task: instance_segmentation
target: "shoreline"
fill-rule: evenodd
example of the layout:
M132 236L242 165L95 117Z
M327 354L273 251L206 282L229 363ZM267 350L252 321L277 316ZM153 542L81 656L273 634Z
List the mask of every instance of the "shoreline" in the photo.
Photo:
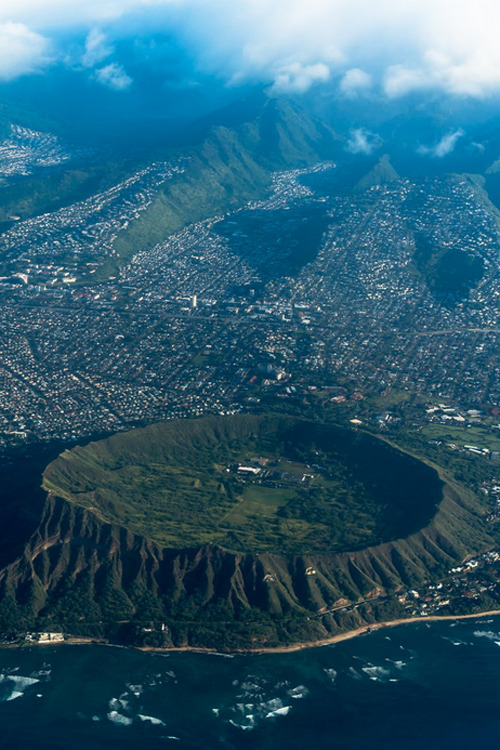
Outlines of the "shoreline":
M147 653L160 653L187 652L219 655L223 656L240 655L259 655L289 653L314 648L320 648L338 643L371 633L377 630L422 622L454 621L472 619L480 619L490 616L500 616L500 609L483 612L460 615L435 615L415 616L361 626L358 628L317 641L309 641L280 646L229 650L223 651L206 647L184 646L157 647L147 646L133 646L112 643L105 640L81 637L70 637L62 641L48 641L38 642L32 641L13 644L1 644L0 649L24 648L34 646L95 645L130 649Z
M462 615L436 615L416 616L377 623L360 627L319 641L298 643L287 646L279 646L266 649L259 649L249 650L248 653L262 654L273 653L284 653L298 651L311 648L319 647L323 647L371 633L377 630L422 622L451 621L482 618L490 616L500 616L500 609L485 612ZM233 653L247 653L247 651L241 651Z

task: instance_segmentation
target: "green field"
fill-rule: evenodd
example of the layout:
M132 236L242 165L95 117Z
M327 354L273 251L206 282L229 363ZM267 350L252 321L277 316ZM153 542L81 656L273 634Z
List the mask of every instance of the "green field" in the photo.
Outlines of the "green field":
M491 429L483 426L460 427L444 425L436 425L432 424L423 428L422 433L430 440L435 440L462 446L466 445L473 446L480 448L487 448L493 451L500 451L500 431Z
M431 521L442 495L442 484L436 472L427 465L369 435L329 425L321 425L289 417L240 415L232 417L208 417L196 420L176 420L117 435L109 439L65 452L44 471L43 487L56 495L93 511L102 520L115 523L171 549L194 547L209 543L234 551L271 552L287 554L323 553L358 549L411 534ZM237 466L252 464L261 472L256 476L239 474Z

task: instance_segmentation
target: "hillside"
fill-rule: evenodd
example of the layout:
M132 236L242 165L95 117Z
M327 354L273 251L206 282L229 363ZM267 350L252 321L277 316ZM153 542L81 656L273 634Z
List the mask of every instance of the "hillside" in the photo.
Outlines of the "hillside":
M200 145L183 152L187 159L184 173L161 189L150 207L116 239L115 249L120 262L126 261L134 252L150 247L188 223L197 221L240 206L247 201L261 197L270 183L272 171L304 167L320 160L333 158L339 149L340 138L328 127L290 103L277 99L267 99L260 113L254 120L229 128L223 125L214 126Z
M263 96L253 101L250 108L239 102L213 115L197 127L187 128L182 138L166 134L162 147L155 142L149 150L142 147L125 155L118 149L112 152L111 147L70 151L72 157L65 165L35 172L3 184L0 220L9 228L8 217L14 214L25 219L78 202L120 183L151 162L182 158L185 168L183 174L160 189L149 207L115 241L116 256L107 262L100 275L105 278L136 251L150 247L185 225L241 205L251 199L261 197L270 183L271 171L304 166L325 158L333 158L339 149L340 138L328 127L288 101ZM31 113L0 105L0 141L8 135L11 123L19 124L57 134L57 124Z
M274 417L261 422L238 419L231 424L219 418L181 422L161 445L162 424L141 430L131 456L131 433L64 454L45 471L44 485L49 491L39 527L18 559L0 571L0 632L51 629L134 644L203 646L223 648L267 647L305 640L312 641L399 613L396 602L386 596L443 576L459 560L492 545L479 501L468 491L439 482L442 498L422 528L414 528L406 537L389 539L353 550L344 538L336 553L317 541L286 553L286 544L275 539L276 549L258 547L259 520L254 509L246 515L257 549L245 543L239 550L213 541L175 540L162 544L138 532L137 520L121 518L119 523L110 521L120 510L110 502L109 490L89 504L89 488L75 485L96 476L96 458L104 462L108 476L117 471L121 491L128 473L120 473L119 456L125 469L132 457L136 466L158 466L175 455L178 469L182 455L187 456L188 446L196 446L195 466L209 472L200 457L209 462L216 438L241 458L240 441L249 431L266 439L278 425ZM204 529L207 519L190 510L187 519ZM184 534L177 511L173 508L171 524ZM144 493L144 484L135 480L128 494ZM56 490L68 499L55 496L57 482L73 488L72 492ZM145 497L137 497L137 503L129 502L125 513L143 505ZM295 425L277 420L290 433ZM248 463L254 454L255 444L245 458ZM344 506L352 516L354 507L347 502ZM169 523L163 518L160 527L167 528ZM206 488L213 501L213 488ZM309 508L308 523L314 522ZM122 497L122 511L127 503Z
M321 554L360 548L405 536L429 523L442 497L442 484L434 470L371 436L352 430L269 414L265 416L243 415L171 421L126 433L65 452L44 471L44 489L77 505L92 510L101 520L117 523L168 548L193 547L213 543L237 553Z
M377 163L365 176L360 179L354 189L357 192L365 190L373 187L382 185L400 180L400 176L393 167L390 160L389 155L386 154L381 157Z

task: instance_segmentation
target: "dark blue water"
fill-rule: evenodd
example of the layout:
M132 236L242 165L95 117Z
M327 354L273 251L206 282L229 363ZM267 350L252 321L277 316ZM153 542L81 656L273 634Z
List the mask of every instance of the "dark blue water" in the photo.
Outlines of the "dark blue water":
M49 749L177 748L182 749L251 748L262 750L336 749L432 750L497 748L500 736L500 617L464 621L400 626L327 647L286 654L230 657L189 653L147 654L124 649L94 646L27 647L0 651L0 746L2 750Z

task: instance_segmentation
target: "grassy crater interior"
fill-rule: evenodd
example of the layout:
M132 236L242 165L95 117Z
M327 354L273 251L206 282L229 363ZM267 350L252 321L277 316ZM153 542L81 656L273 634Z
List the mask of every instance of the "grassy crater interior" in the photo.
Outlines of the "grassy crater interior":
M114 522L169 548L180 549L212 543L236 552L269 552L284 554L319 554L360 549L383 542L405 537L430 523L442 498L443 483L433 468L377 438L358 431L281 416L236 415L159 423L63 452L44 472L43 487L57 496L94 511L103 521Z

